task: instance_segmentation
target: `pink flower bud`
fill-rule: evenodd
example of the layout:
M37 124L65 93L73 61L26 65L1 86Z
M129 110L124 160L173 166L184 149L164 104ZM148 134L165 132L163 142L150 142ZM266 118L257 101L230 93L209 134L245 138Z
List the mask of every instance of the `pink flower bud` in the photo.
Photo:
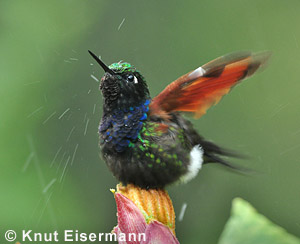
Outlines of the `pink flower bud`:
M179 244L179 243L175 236L175 216L173 206L168 194L165 190L147 190L131 185L125 186L117 185L117 192L114 194L117 206L118 226L114 228L114 232L118 237L119 244Z

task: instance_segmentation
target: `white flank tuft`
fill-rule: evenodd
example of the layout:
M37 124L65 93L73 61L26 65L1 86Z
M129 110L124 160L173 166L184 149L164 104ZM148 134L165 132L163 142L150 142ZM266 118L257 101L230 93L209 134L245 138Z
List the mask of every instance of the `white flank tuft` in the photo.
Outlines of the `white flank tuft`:
M190 164L188 165L188 169L187 173L180 178L181 182L186 183L195 177L196 177L199 171L202 167L203 161L203 150L201 146L199 145L197 145L193 147L193 148L190 152Z

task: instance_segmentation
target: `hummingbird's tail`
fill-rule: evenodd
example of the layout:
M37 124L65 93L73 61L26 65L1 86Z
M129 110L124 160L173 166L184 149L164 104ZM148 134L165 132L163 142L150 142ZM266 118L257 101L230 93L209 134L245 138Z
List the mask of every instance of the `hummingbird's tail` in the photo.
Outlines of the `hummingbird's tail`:
M211 142L207 141L201 141L201 145L204 151L204 164L213 163L218 163L225 166L229 169L233 170L237 172L245 174L249 173L254 172L253 170L230 163L230 162L226 159L231 157L232 158L246 159L250 158L246 156L229 149L222 148Z

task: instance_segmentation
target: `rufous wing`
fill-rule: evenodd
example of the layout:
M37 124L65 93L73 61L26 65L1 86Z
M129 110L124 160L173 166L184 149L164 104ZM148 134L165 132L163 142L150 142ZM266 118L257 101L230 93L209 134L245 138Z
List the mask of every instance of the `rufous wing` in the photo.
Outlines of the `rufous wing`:
M167 118L169 117L169 113L177 111L192 113L197 118L198 118L205 114L208 108L218 103L222 97L230 91L232 87L242 80L250 76L266 63L270 56L270 52L251 53L249 52L237 52L220 57L184 75L173 82L169 85L158 95L153 99L150 105L150 115L155 115Z

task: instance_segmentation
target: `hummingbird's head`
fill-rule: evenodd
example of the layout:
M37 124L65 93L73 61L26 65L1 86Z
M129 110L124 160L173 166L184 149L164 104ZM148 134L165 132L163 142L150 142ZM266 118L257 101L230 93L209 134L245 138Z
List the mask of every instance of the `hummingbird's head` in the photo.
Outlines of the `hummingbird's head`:
M150 98L148 87L146 82L142 75L135 69L135 67L128 63L120 61L120 62L111 64L108 68L96 55L89 51L89 53L93 56L100 66L104 69L105 73L103 77L101 78L100 89L102 92L104 99L104 112L110 112L116 109L120 109L124 108L128 109L129 107L138 106L146 100Z

